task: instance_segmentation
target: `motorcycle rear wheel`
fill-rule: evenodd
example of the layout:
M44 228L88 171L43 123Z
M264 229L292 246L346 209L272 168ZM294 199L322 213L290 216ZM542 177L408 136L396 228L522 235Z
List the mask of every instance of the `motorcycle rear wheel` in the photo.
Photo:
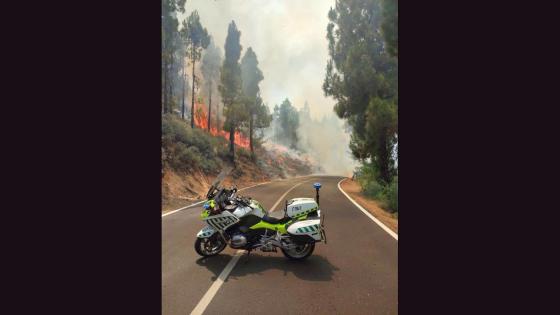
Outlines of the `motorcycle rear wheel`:
M221 237L214 235L209 238L197 238L194 245L195 250L200 256L207 257L214 256L218 254L226 248L226 244Z
M315 247L315 243L309 243L307 244L298 246L294 249L289 250L281 249L284 255L288 258L294 260L303 260L310 256L313 252Z

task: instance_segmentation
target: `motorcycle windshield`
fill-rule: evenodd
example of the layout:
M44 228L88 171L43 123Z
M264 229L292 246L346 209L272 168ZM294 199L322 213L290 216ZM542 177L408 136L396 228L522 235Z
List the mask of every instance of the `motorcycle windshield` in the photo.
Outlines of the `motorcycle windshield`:
M225 178L226 176L230 174L233 169L232 167L226 167L220 172L213 183L214 188L215 187L219 187L221 183Z

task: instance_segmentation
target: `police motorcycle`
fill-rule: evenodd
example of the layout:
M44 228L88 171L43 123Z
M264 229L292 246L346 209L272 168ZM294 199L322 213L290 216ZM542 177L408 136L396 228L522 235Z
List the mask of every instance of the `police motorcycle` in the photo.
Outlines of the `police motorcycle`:
M256 200L250 197L240 196L236 187L228 189L221 186L221 182L227 173L222 171L208 191L206 196L207 200L203 206L203 210L200 216L203 222L207 224L203 229L198 232L194 247L198 254L205 257L217 255L228 246L234 249L247 250L247 254L256 249L266 252L276 252L278 247L287 258L295 260L303 260L312 254L317 242L326 242L326 235L324 229L324 217L319 209L319 191L321 187L320 183L314 183L316 198L295 198L285 202L284 216L280 219L269 216L268 211Z

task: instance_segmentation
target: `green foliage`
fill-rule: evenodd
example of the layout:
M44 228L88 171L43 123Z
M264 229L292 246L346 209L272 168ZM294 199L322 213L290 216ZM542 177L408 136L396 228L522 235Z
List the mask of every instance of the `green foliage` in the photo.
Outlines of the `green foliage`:
M380 201L381 206L391 212L398 212L398 177L396 176L387 184L377 178L378 171L373 163L365 163L360 167L359 167L357 172L358 174L357 179L362 188L362 192L367 196L374 198Z
M388 206L390 210L397 212L398 210L398 177L394 177L390 184L387 187L385 193L388 202Z
M241 61L241 66L242 88L243 93L250 99L254 101L256 98L259 91L259 84L264 78L262 72L258 67L258 63L257 56L250 46L245 53Z
M253 144L254 136L253 136L255 128L264 128L269 126L271 119L270 115L268 113L268 107L263 103L259 93L259 84L264 78L262 72L258 67L258 60L254 51L249 46L241 61L242 91L246 98L246 107L249 114L249 124L250 146L251 152L254 152Z
M396 105L392 102L387 100L383 100L379 98L373 98L370 102L366 111L366 133L365 142L367 147L372 149L376 153L372 160L377 172L377 177L386 184L396 174L396 170L392 154L392 149L396 143L397 121Z
M267 105L263 103L263 101L259 94L256 99L256 104L254 113L255 117L254 126L255 129L265 128L269 127L272 120L272 116Z
M249 114L246 108L248 102L249 102L247 98L244 98L240 95L234 103L230 104L224 108L224 113L226 117L226 120L224 124L224 129L229 131L230 130L239 130L249 118Z
M396 174L395 157L392 152L397 140L398 76L397 47L384 39L396 40L396 15L396 1L390 0L341 0L336 2L335 8L331 8L328 15L330 21L327 27L327 34L329 53L323 89L326 95L334 97L336 101L334 110L340 118L344 118L352 128L350 148L354 156L363 163L371 162L377 171L376 177L382 185L387 185Z
M376 171L374 166L370 163L365 163L360 167L358 169L358 174L359 172L358 180L362 188L364 194L375 198L379 198L381 193L382 193L383 189L382 185L379 184L376 178Z
M388 52L393 56L398 56L398 0L382 0L383 12L383 16L382 29L383 35L388 47Z
M243 148L239 148L237 151L237 152L239 156L244 158L249 159L251 158L251 152L250 152L247 150Z
M221 164L220 157L227 154L226 147L227 143L224 138L212 136L200 129L193 129L186 125L185 122L172 115L164 115L162 119L162 161L164 166L181 171L185 171L201 169L206 173L212 174L217 172L220 168Z
M274 109L273 118L276 121L275 136L276 141L284 144L294 149L297 149L298 139L297 130L300 124L299 119L299 114L296 108L292 106L291 102L286 98L280 106L275 105Z
M191 118L191 128L195 127L194 123L195 85L196 81L195 74L195 65L198 60L200 60L202 48L203 49L207 48L210 42L210 37L206 29L201 25L199 16L197 11L195 9L187 19L183 21L183 27L180 33L183 40L186 46L186 50L189 55L192 65L192 81Z
M221 70L221 82L219 88L224 103L228 106L234 103L239 98L241 86L241 71L239 61L241 50L240 39L241 33L237 28L233 20L228 27L228 32L224 48L225 50L225 58Z
M178 72L179 66L179 57L182 53L181 46L181 42L179 37L178 28L177 12L184 13L185 0L164 0L162 3L162 44L161 58L162 62L161 66L162 82L162 107L164 113L172 112L174 103L173 94L180 80Z
M184 41L187 50L190 54L190 59L194 62L200 60L202 48L203 49L207 48L210 42L210 37L206 28L201 25L199 15L195 9L187 19L183 21L182 26L183 26L180 32L181 36Z
M237 28L233 20L228 27L228 32L225 45L225 58L221 70L221 82L219 88L225 108L224 113L226 120L223 127L230 132L230 156L232 161L235 161L234 138L234 132L240 129L249 118L249 114L247 110L247 105L250 101L241 91L242 84L241 69L239 62L242 47L240 44L240 39L241 33Z

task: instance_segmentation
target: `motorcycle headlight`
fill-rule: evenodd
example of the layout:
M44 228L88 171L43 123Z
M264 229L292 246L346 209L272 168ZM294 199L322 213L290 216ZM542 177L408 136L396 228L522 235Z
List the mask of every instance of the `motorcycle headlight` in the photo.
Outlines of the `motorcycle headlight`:
M204 209L201 214L201 218L205 218L209 216L211 210L214 210L215 206L215 201L213 200L209 200L203 204L203 209Z

